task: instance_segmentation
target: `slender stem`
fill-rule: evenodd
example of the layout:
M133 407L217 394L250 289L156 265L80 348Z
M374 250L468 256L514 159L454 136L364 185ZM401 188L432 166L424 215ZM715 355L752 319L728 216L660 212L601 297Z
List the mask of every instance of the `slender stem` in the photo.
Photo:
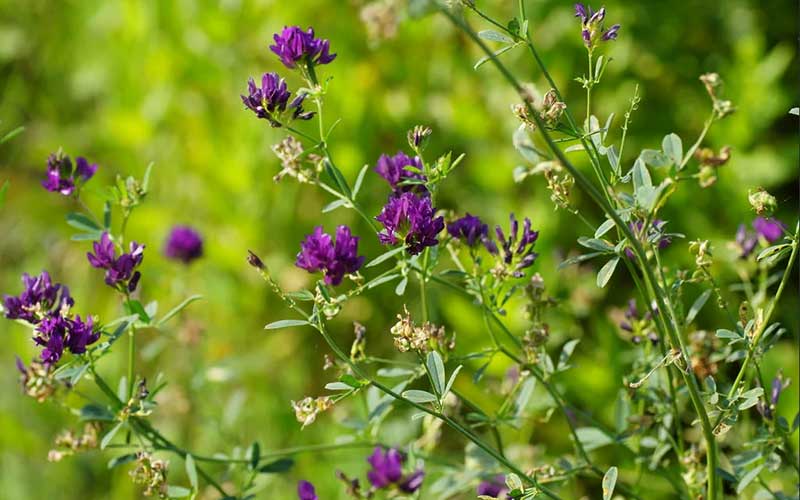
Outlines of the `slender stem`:
M465 22L451 13L446 6L436 3L439 10L455 25L461 28L484 52L496 67L523 99L530 115L548 146L556 157L575 179L577 184L594 200L615 223L617 227L628 240L641 265L645 280L653 284L657 283L652 271L647 264L646 254L641 244L607 199L608 192L601 193L568 159L553 141L541 118L524 97L524 90L517 79ZM708 500L716 500L718 496L717 465L718 461L716 441L708 414L704 406L694 374L681 370L681 374L686 384L690 398L699 418L707 449L707 476ZM689 360L688 354L683 347L679 332L674 324L667 331L673 345L681 346L681 354L688 367ZM666 314L668 310L664 291L654 286L658 309Z
M747 353L733 384L727 395L727 399L731 400L735 395L758 346L760 339L769 323L771 318L787 284L791 275L791 271L797 258L798 248L798 239L800 239L800 219L798 221L792 243L792 249L789 260L778 288L763 318L756 331L752 336ZM722 420L724 414L720 414L715 423L714 427L716 428Z
M586 87L586 116L585 127L587 132L591 131L590 130L591 104L591 94L592 88L594 81L594 77L592 65L592 51L588 49L587 53L588 57L588 69Z

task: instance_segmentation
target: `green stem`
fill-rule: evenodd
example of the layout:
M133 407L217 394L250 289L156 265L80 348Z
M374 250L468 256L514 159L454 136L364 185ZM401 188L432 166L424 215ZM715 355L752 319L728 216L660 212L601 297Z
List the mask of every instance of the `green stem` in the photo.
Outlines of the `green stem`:
M771 318L787 284L791 275L791 271L797 258L798 248L798 239L800 239L800 220L798 220L792 243L792 249L788 263L778 288L761 322L753 336L750 342L747 354L743 362L732 386L728 393L727 398L729 401L734 397L750 363L753 359L754 354L761 338L766 328L769 324ZM720 414L715 423L715 428L720 424L723 418L723 414Z

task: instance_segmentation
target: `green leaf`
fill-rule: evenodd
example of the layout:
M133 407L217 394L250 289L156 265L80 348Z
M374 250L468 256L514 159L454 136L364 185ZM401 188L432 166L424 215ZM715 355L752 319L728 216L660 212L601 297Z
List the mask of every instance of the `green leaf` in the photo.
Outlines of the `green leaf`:
M529 377L520 385L514 405L516 418L522 417L535 388L537 380L533 377Z
M503 47L493 52L493 56L496 57L508 51L517 46L517 44L512 44ZM474 64L473 69L476 70L485 63L492 59L492 56L485 56L481 58Z
M124 424L124 422L119 422L106 433L102 439L100 443L100 449L102 450L106 448L116 434Z
M616 466L611 466L605 474L602 481L603 500L611 500L615 487L618 475L618 470Z
M614 220L608 219L602 224L598 227L594 235L594 238L597 239L601 238L605 234L615 226Z
M186 473L193 490L196 491L199 489L199 485L197 471L195 461L191 454L187 454L185 458L185 467Z
M592 238L580 237L577 241L580 245L600 252L609 253L614 253L614 247L606 241L596 238Z
M687 325L691 324L697 315L706 303L712 292L710 289L706 290L695 300L686 316L685 324Z
M587 452L610 444L613 442L612 438L599 429L594 427L582 427L575 430L579 440L583 445Z
M347 182L342 173L337 167L326 158L324 161L324 167L329 176L332 178L338 187L341 194L347 198L351 198L352 194Z
M404 295L408 282L408 278L407 277L403 277L401 281L396 285L395 290L395 294L399 296L400 296Z
M290 292L284 294L288 297L295 300L304 301L313 301L315 297L313 293L308 290L298 290L300 291Z
M256 441L252 443L249 452L249 461L250 459L249 465L251 469L256 469L259 463L261 458L260 451L260 444Z
M72 212L66 215L67 224L77 229L91 233L102 233L103 229L95 221L85 214Z
M139 319L144 323L150 323L150 318L145 309L142 305L138 300L130 300L125 302L126 310L132 315L138 315Z
M111 204L107 200L104 204L103 217L104 224L104 228L106 231L110 230L112 219Z
M347 204L346 200L338 199L329 203L322 208L321 213L328 213L333 211Z
M524 124L516 129L512 136L512 143L514 147L524 159L528 161L531 165L535 165L540 162L540 156L536 150L532 141Z
M509 43L513 43L514 40L506 35L494 30L483 30L478 32L478 36L486 40L500 42Z
M634 188L634 192L639 191L637 190L643 186L652 186L652 181L648 170L644 162L640 157L635 162L632 171L632 176Z
M456 368L452 373L448 381L443 393L443 396L446 396L450 391L460 370L462 369L463 365L460 365L456 367Z
M337 381L338 382L333 382L326 384L324 388L331 391L349 391L354 388L345 383Z
M742 477L738 484L736 489L737 495L741 495L745 488L757 478L761 472L765 465L762 464L755 467Z
M716 337L726 339L741 339L740 335L737 333L729 330L723 329L718 329L716 332Z
M606 154L609 162L615 175L620 176L621 172L618 153L615 146L613 144L607 148Z
M570 368L569 361L575 348L580 341L580 339L572 339L565 343L560 353L559 360L557 364L556 371L562 371L566 370Z
M789 110L789 114L800 116L800 108L798 107L794 107Z
M577 264L591 259L601 255L606 255L608 252L594 252L585 254L569 258L561 262L558 267L559 270L571 265Z
M355 199L360 190L363 183L364 178L369 168L369 164L365 164L362 168L359 173L355 182L352 195L352 199Z
M402 393L402 396L412 402L420 404L433 402L437 401L436 396L426 391L418 390L409 390Z
M681 139L676 133L670 133L663 138L662 143L662 149L664 153L671 161L675 166L680 166L683 160L683 148Z
M80 409L80 421L98 421L115 422L115 415L106 408L95 404L88 404Z
M185 487L172 485L167 485L167 496L170 498L183 498L187 497L191 495L192 491Z
M288 319L286 320L281 320L270 323L265 326L264 329L271 330L291 327L309 325L310 323L305 320L298 320Z
M130 454L123 455L113 458L108 462L107 467L108 469L112 469L118 466L126 464L135 461L138 454L132 453Z
M153 162L150 162L146 168L143 178L142 185L142 189L146 194L149 190L149 185L154 164Z
M670 166L672 163L671 159L661 151L649 149L641 150L640 159L646 164L657 168Z
M382 254L365 265L365 268L373 267L387 260L403 251L405 247L401 246L396 248L395 248L386 252Z
M157 321L156 326L160 326L162 325L178 314L189 305L194 302L203 298L203 295L192 295L184 300L164 315L161 319Z
M612 276L620 259L619 257L615 257L607 262L600 270L598 273L596 282L598 287L604 288Z
M23 132L26 128L24 126L20 126L10 131L4 135L0 138L0 144L2 144L12 139L16 136Z
M388 282L393 280L401 276L399 273L395 273L377 278L369 282L366 286L367 289L371 289Z
M428 354L426 363L428 371L431 377L434 390L436 394L440 395L444 394L446 376L444 364L440 354L436 351L432 351Z
M294 464L294 460L290 458L281 458L263 466L257 470L261 473L283 473L288 471L292 468Z

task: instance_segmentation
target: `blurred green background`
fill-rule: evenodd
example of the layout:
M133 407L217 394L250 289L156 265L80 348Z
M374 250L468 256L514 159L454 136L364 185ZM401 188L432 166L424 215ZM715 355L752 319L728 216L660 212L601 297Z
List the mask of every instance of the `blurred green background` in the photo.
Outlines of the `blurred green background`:
M329 231L337 223L351 223L368 258L382 251L364 223L344 209L319 217L329 197L307 186L272 181L280 166L269 148L284 136L244 110L239 98L249 77L268 71L287 72L267 49L272 34L287 24L313 25L339 56L320 72L332 78L326 109L327 122L343 118L330 141L338 165L352 179L361 166L405 147L405 131L418 123L434 127L429 154L466 153L464 164L442 189L440 207L481 215L489 224L505 223L509 211L532 218L541 235L537 268L561 303L553 320L552 350L569 338L581 338L574 370L560 380L571 401L610 423L613 403L630 360L608 312L628 300L633 287L620 272L606 290L596 289L591 268L556 272L556 265L586 231L569 214L554 211L542 177L514 184L511 173L520 160L510 143L517 121L508 109L516 98L489 64L473 71L478 49L440 17L401 18L395 38L372 41L359 15L364 3L353 0L84 1L0 0L0 126L3 132L24 124L26 132L0 147L0 181L11 181L6 203L0 212L0 293L18 294L20 273L47 270L74 292L76 311L113 319L120 313L116 299L84 257L90 244L70 241L64 214L75 209L68 200L40 188L47 155L62 146L69 155L83 155L102 166L92 185L108 184L118 174L141 176L147 163L154 162L152 193L130 222L128 235L148 246L143 267L142 302L157 300L163 313L192 292L204 295L164 332L142 331L140 371L151 377L163 370L170 383L153 418L174 441L209 454L260 441L263 450L331 441L347 430L334 423L350 410L339 408L301 432L288 402L319 393L332 376L321 369L327 348L310 330L264 332L265 323L290 316L245 262L247 248L259 252L287 289L299 289L311 278L292 264L301 238L322 220ZM735 257L727 246L740 222L750 222L747 189L762 186L779 196L781 218L790 223L797 214L797 119L786 112L797 103L796 2L773 0L606 1L607 20L623 24L619 39L605 50L614 59L593 100L602 121L612 111L621 117L638 82L643 100L631 126L626 163L642 148L659 146L664 134L676 131L687 145L694 141L711 107L698 75L717 70L738 112L713 128L705 144L716 149L730 143L734 155L710 190L687 184L664 213L673 230L714 242L721 280L736 279L727 262ZM89 453L48 465L46 458L56 433L77 423L64 409L21 396L13 363L15 353L28 361L35 352L26 329L4 320L0 325L0 498L139 498L125 467L106 472L107 453ZM570 104L582 110L583 91L573 78L584 73L585 55L571 2L528 1L534 40ZM323 499L345 498L332 472L337 468L364 477L364 451L298 456L298 466L288 475L263 477L260 498L291 498L298 478L313 479ZM388 327L404 303L416 305L415 287L398 299L390 286L350 303L333 325L341 345L351 342L353 319L366 324L371 351L393 356ZM475 308L434 287L434 317L458 332L460 353L489 345ZM784 341L766 357L765 377L780 369L797 382L797 284L794 279L778 314L789 330ZM188 267L167 261L160 252L171 225L190 223L206 237L206 257ZM550 459L572 451L562 417L557 415L518 434ZM520 49L503 56L520 78L547 87L526 52ZM388 193L384 182L373 174L365 182L365 202L376 214ZM790 420L797 411L798 384L794 382L783 399L781 413ZM498 0L478 4L502 20L516 12L509 2ZM692 263L685 240L667 250L669 263ZM121 350L105 360L104 371L114 381L124 368ZM489 406L496 403L464 376L459 387ZM590 481L566 491L596 497L597 485ZM508 323L522 332L525 320L512 308ZM574 201L596 221L600 219L577 192ZM443 450L457 452L462 443L449 434ZM489 373L501 378L507 366L497 361ZM404 433L397 427L387 440L402 444ZM707 313L701 327L713 328L718 317ZM173 457L175 479L179 482L183 465ZM88 203L99 212L99 198L88 193ZM601 463L617 463L609 450ZM291 89L301 83L288 74Z

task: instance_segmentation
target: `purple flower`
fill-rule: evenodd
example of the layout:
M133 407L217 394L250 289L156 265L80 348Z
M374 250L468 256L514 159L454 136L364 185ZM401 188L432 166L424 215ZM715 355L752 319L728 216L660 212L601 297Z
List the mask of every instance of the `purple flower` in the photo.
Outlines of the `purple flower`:
M403 475L403 465L405 458L398 450L391 448L385 451L380 447L376 447L373 452L367 459L368 463L373 467L367 472L367 477L374 489L385 489L395 485L402 491L408 493L412 493L418 490L421 486L424 479L424 470L418 469L407 475Z
M280 57L282 63L288 68L293 69L298 62L304 62L310 65L327 64L333 61L337 54L329 54L329 40L315 38L313 28L309 27L305 32L297 26L283 28L282 33L273 35L275 44L270 46L270 50Z
M627 307L624 313L624 319L619 323L619 327L623 330L632 334L631 341L635 344L639 344L642 340L642 335L646 335L649 340L655 345L658 341L658 336L653 331L643 331L650 329L652 325L649 322L658 311L655 307L650 310L646 310L642 316L637 306L636 300L632 298L628 302Z
M95 173L98 167L96 164L90 164L84 157L76 157L76 164L74 169L70 157L60 152L53 153L48 157L46 178L42 183L43 187L49 191L54 192L58 192L66 196L73 194L77 187L88 181Z
M450 223L447 227L448 233L454 238L462 239L468 246L473 247L479 243L484 241L488 236L488 225L483 223L479 217L470 215L468 212L465 216Z
M387 181L395 192L403 192L410 191L427 192L426 188L421 184L404 184L404 181L423 181L427 180L423 174L406 169L408 166L421 170L423 167L421 159L416 156L412 158L402 152L399 152L393 156L382 154L378 160L375 171L377 173Z
M407 192L391 196L376 220L382 223L385 229L378 233L379 241L385 245L394 245L403 240L409 255L416 255L422 252L424 248L438 245L437 235L444 229L444 220L442 216L436 217L429 196L418 196L413 193Z
M50 275L44 270L39 276L33 277L23 273L22 280L25 288L19 296L13 296L5 295L4 300L5 317L9 319L21 319L36 325L43 317L53 314L58 314L61 309L71 307L74 303L69 293L68 288L60 284L53 284Z
M203 240L199 233L189 226L175 226L172 230L167 240L164 252L167 257L172 259L181 261L186 264L190 263L203 255Z
M140 272L135 270L141 263L143 259L144 245L140 245L135 242L131 242L129 247L130 253L123 253L116 258L116 249L108 233L104 232L100 241L93 243L94 254L87 252L87 258L93 267L106 270L105 281L107 285L130 292L135 291L140 277Z
M501 256L505 264L513 268L512 276L516 277L520 277L524 276L523 269L531 266L535 261L538 255L534 250L535 243L538 238L538 231L531 230L531 222L529 218L524 219L522 232L520 235L519 224L513 213L509 216L510 222L509 234L507 238L500 225L495 227L495 235L502 251ZM496 254L500 254L497 244L486 238L484 241L484 245L490 253Z
M318 500L318 497L315 491L313 484L305 480L301 480L298 484L298 488L297 488L299 500Z
M753 234L747 231L744 224L740 224L738 227L735 239L736 245L739 250L739 258L745 259L751 255L758 243L758 238Z
M79 315L73 319L60 315L52 315L43 319L35 329L36 335L33 342L43 347L40 357L45 364L55 364L62 356L65 348L74 354L81 354L85 352L87 346L97 341L100 336L100 331L95 329L92 317L87 317L86 322L82 321Z
M384 451L380 447L376 447L372 455L368 456L367 462L373 467L367 474L368 479L373 486L378 489L385 488L391 484L396 483L402 478L402 467L404 459L400 452L394 449Z
M650 231L643 234L643 230L644 222L640 220L629 223L629 227L634 234L641 237L645 241L653 242L658 241L658 249L662 250L670 246L672 241L671 237L663 233L663 229L666 224L663 220L655 219L651 225ZM626 248L625 251L626 254L631 260L636 256L631 248Z
M584 6L582 3L575 3L575 17L578 17L581 21L582 28L581 33L585 44L590 51L594 49L598 41L608 41L616 39L621 26L617 23L606 29L603 25L606 12L604 7L595 12L589 7Z
M506 486L502 475L498 475L490 480L482 481L478 486L476 490L477 495L482 495L495 498L499 498L508 492L508 490Z
M287 108L292 111L291 118L307 120L313 117L314 113L303 111L302 104L305 98L305 94L301 94L289 101L291 94L288 90L286 82L277 73L271 72L262 74L261 87L257 86L253 78L248 79L248 96L241 95L242 101L248 109L252 110L258 118L268 120L273 127L281 127L280 119Z
M752 225L758 235L764 238L767 242L771 244L779 240L785 230L783 224L777 220L769 218L757 217L752 223Z
M76 315L74 319L71 320L70 324L69 333L66 344L68 349L74 354L81 354L85 352L87 346L92 344L100 338L100 332L95 328L93 318L87 315L86 322L82 321L80 315Z
M296 266L313 273L323 271L325 283L336 286L341 283L345 275L357 272L363 264L364 256L358 256L358 237L353 236L349 227L340 224L336 231L335 243L331 236L323 232L322 226L317 226L312 234L308 235L301 245L301 249L296 258Z

